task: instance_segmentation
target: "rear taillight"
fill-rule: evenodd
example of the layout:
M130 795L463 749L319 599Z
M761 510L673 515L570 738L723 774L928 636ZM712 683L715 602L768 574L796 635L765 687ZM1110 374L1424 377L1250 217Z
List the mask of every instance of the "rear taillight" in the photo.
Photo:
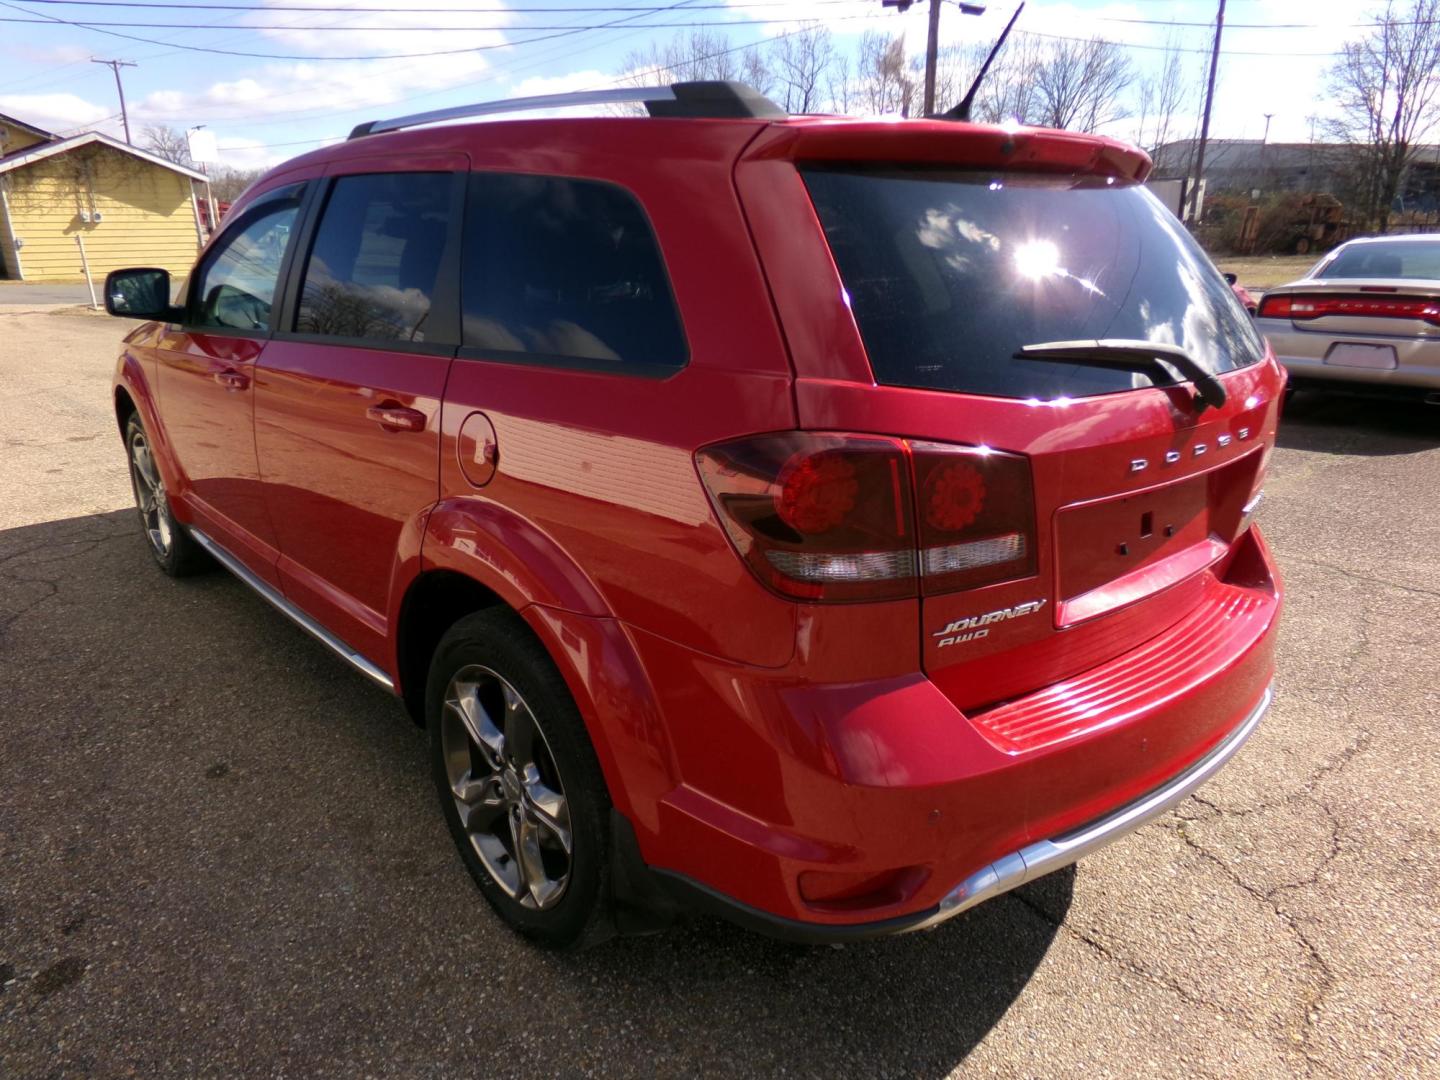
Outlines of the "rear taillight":
M744 439L705 449L696 454L700 475L729 536L747 565L770 589L793 599L830 602L898 599L928 593L965 589L1035 573L1033 493L1026 459L989 450L871 436L795 432Z
M1036 571L1033 496L1029 463L1025 458L980 447L914 442L909 444L916 486L920 542L919 561L924 593L929 594L956 591L1033 575Z
M1346 296L1284 294L1267 296L1261 302L1257 315L1262 318L1285 318L1300 321L1330 316L1372 317L1414 319L1440 326L1440 302L1436 298L1389 296Z

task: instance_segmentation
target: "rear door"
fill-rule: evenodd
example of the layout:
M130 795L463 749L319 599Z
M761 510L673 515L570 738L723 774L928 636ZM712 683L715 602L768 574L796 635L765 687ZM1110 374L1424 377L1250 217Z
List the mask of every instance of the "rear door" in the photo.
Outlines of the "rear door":
M1208 575L1242 530L1276 418L1277 371L1227 285L1169 212L1141 187L1105 176L816 164L799 169L824 247L808 254L835 275L810 273L805 295L792 294L798 266L776 287L789 334L797 317L811 326L791 342L820 344L839 373L859 340L868 378L799 378L796 391L803 426L901 435L913 439L921 561L926 573L919 631L924 669L964 709L994 704L1098 665L1157 634L1203 601ZM1229 399L1218 410L1197 407L1195 388L1161 367L1141 370L1016 358L1023 345L1076 340L1127 339L1181 346L1224 384Z
M457 268L464 156L347 161L332 166L300 244L282 317L284 326L267 348L256 371L255 439L268 507L282 553L278 567L285 594L366 656L382 659L390 618L391 582L406 557L418 558L423 516L437 498L440 406L447 374L458 343Z

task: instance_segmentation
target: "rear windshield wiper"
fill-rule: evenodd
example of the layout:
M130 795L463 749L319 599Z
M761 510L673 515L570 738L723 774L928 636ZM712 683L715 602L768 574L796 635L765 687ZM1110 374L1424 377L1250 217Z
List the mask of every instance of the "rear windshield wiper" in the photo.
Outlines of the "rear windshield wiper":
M1136 339L1102 339L1049 342L1024 346L1015 355L1016 359L1070 362L1093 366L1102 366L1141 371L1168 364L1196 386L1197 413L1208 407L1220 408L1226 401L1226 393L1219 379L1178 346Z

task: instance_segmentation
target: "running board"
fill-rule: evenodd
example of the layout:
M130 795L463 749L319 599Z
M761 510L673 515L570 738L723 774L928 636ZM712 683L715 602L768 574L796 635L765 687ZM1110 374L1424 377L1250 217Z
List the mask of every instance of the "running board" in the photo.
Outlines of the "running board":
M275 589L248 569L237 558L199 529L190 528L189 532L198 544L235 576L275 608L320 642L328 647L353 667L392 693L395 692L394 684L385 672L307 615Z

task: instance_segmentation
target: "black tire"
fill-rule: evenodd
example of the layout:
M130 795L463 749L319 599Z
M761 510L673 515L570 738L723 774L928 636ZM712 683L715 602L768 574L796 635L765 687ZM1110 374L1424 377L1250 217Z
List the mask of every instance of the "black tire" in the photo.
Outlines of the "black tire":
M581 948L604 940L612 934L609 906L610 800L597 757L577 708L549 654L520 618L507 608L495 607L460 619L442 638L431 660L425 702L433 774L445 818L460 855L483 895L504 921L535 944L558 950ZM492 695L506 687L521 700L515 707L509 695L486 707L486 715L528 715L540 737L531 756L550 785L559 782L570 839L565 885L557 897L544 907L526 883L522 861L495 848L496 841L515 851L518 834L504 826L524 819L524 798L502 810L493 809L506 790L502 774L521 760L511 746L482 748L462 719L463 710L446 704L464 696L462 688L484 685ZM494 782L494 796L479 800L492 824L468 831L461 817L461 805L451 773L462 771L467 778L479 772L485 785ZM558 833L537 831L556 865L562 861ZM515 875L508 887L487 864L480 851L486 846L499 871ZM516 881L525 892L516 900Z
M214 562L174 517L157 461L150 451L150 440L138 415L132 412L125 423L125 444L128 468L146 545L160 568L171 577L185 577L214 568ZM148 460L148 472L139 464Z

